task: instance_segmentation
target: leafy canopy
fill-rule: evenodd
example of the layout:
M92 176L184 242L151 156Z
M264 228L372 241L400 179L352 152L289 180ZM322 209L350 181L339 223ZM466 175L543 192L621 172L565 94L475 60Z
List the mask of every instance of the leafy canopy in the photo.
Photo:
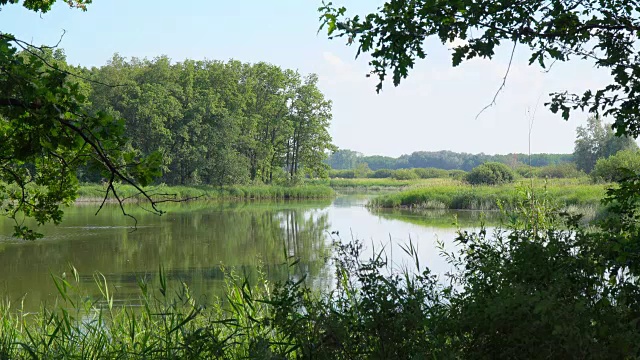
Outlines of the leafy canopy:
M572 110L578 109L613 117L616 134L627 134L636 138L640 135L640 79L637 75L640 71L638 46L636 40L640 27L638 16L640 1L613 0L609 1L589 0L516 1L468 0L439 1L429 0L387 0L376 12L361 16L346 17L346 8L327 3L320 7L322 28L326 28L330 37L348 37L348 43L357 45L357 56L365 52L371 55L371 73L380 79L376 90L381 91L383 81L390 74L396 86L406 77L417 59L424 59L428 53L424 43L426 39L437 38L444 44L460 38L467 43L453 47L452 64L458 67L463 61L478 57L492 58L498 46L504 43L525 46L531 53L529 64L536 64L547 70L553 62L574 59L592 60L596 67L607 69L612 76L611 83L599 89L585 89L582 94L571 94L565 91L551 94L551 101L547 104L553 113L560 112L567 120Z

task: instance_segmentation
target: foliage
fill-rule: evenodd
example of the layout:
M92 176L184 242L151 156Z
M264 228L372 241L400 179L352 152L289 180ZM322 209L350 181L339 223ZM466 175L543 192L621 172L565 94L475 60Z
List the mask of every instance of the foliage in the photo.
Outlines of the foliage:
M450 304L450 316L446 331L452 335L453 349L460 349L459 358L612 358L634 358L640 350L637 342L640 335L634 320L638 307L628 302L628 293L639 290L633 279L621 282L608 272L610 268L592 260L600 255L598 235L584 231L577 223L578 217L560 216L550 197L544 194L519 200L516 213L507 213L506 230L497 230L491 234L484 228L477 232L460 232L457 240L462 248L458 254L451 254L449 258L458 270L453 277L454 288Z
M59 223L64 215L61 206L72 202L77 195L77 172L82 168L92 168L104 178L109 185L119 182L130 184L151 203L151 211L161 213L153 199L148 196L140 186L148 184L157 175L161 159L158 153L150 150L142 156L126 145L125 123L121 120L103 111L87 112L87 95L80 76L65 63L63 52L49 47L36 47L7 33L0 32L0 181L9 186L0 186L0 213L15 220L14 236L31 239L41 236L23 225L21 216L33 218L40 224L50 222ZM49 11L55 1L34 0L21 3L27 9L43 12ZM89 1L66 1L70 6L84 9ZM113 195L116 199L121 200L113 186L108 186L103 196ZM0 9L7 4L6 0L0 2Z
M590 175L595 182L618 182L632 175L640 172L640 152L637 150L623 150L607 158L602 158L597 161L593 170Z
M561 163L563 164L551 165L547 166L536 169L535 173L537 177L546 178L577 178L586 176L586 174L578 169L575 163Z
M372 173L371 168L370 170L366 163L360 163L354 170L354 177L357 178L365 178L369 177Z
M514 170L517 175L526 178L530 178L534 177L538 170L534 167L526 164L519 164Z
M360 162L360 158L364 155L363 154L352 150L346 149L340 149L335 151L329 156L327 160L327 164L333 169L339 170L352 169L356 168Z
M443 169L431 168L418 168L414 169L414 171L418 176L418 177L422 179L435 178L444 178L449 177L449 171Z
M304 185L294 186L262 185L234 185L217 187L213 186L152 186L147 189L148 193L153 194L160 201L164 198L169 199L176 198L196 200L242 200L265 199L306 199L329 198L334 197L334 192L330 187L322 185ZM104 187L99 185L81 185L78 190L79 197L77 201L92 201L101 200L100 195L104 193ZM136 189L131 186L116 186L118 192L129 201L145 201L136 193Z
M463 170L451 170L448 172L448 176L453 179L456 180L463 181L467 174L467 172Z
M476 167L467 174L466 179L467 182L473 185L495 185L513 182L515 175L513 171L506 165L499 163L486 163Z
M356 177L355 175L355 171L353 170L330 170L328 174L331 179L337 178L346 179L352 179Z
M378 169L369 175L370 178L378 178L376 179L385 178L392 178L394 173L394 170L388 169Z
M529 179L516 185L508 184L496 186L471 186L453 182L437 184L433 183L423 186L407 189L400 192L379 196L370 200L369 206L373 207L394 208L406 207L416 209L449 209L472 210L498 210L500 205L506 208L512 208L521 194L517 189L530 184ZM557 203L565 207L576 207L581 208L598 207L608 185L581 184L577 181L563 183L562 180L550 180L546 186L548 195L555 199ZM533 184L535 188L542 188L545 184L536 180Z
M519 44L530 51L529 65L536 63L545 70L555 61L566 61L577 58L590 60L597 66L611 73L610 82L599 89L585 89L582 94L571 94L565 91L551 94L551 101L546 104L553 113L560 112L566 120L575 109L587 110L594 115L611 116L614 120L613 127L617 135L640 136L639 108L640 80L632 75L640 71L637 55L636 33L640 27L636 10L638 3L591 0L576 2L567 0L547 2L496 2L487 0L475 1L470 0L435 2L424 0L406 1L388 0L374 12L363 16L346 16L347 9L328 3L319 8L321 25L327 30L329 37L346 37L348 45L357 44L357 56L364 54L371 56L370 65L372 74L378 77L377 91L381 91L383 82L389 75L396 86L405 78L418 59L424 59L431 44L427 39L439 40L445 45L459 38L464 41L452 47L452 65L457 66L474 58L492 58L498 46L506 42L513 44L513 52Z
M266 63L248 64L233 60L227 62L187 60L173 64L165 55L151 60L134 58L127 60L116 54L106 66L84 70L88 77L103 82L125 83L126 87L106 88L93 83L89 97L94 111L106 110L125 119L126 135L130 138L132 147L144 154L155 150L163 154L163 173L159 180L172 185L228 185L252 182L273 183L295 182L304 176L319 177L326 176L325 151L333 149L328 131L331 114L331 102L325 99L317 86L318 79L314 74L303 77L297 72Z
M345 190L343 189L354 190L375 190L384 189L393 190L416 186L427 186L432 185L436 182L440 183L443 179L428 179L424 180L420 179L408 180L398 180L391 178L341 179L343 178L336 178L334 179L309 179L305 181L305 184L314 185L327 185L334 189Z
M355 169L360 163L365 163L374 171L382 169L430 168L468 171L485 162L500 162L509 165L528 163L536 167L571 162L573 158L573 154L533 154L529 155L519 153L502 155L472 154L447 151L437 151L433 152L419 151L403 155L397 158L381 156L366 156L354 151L342 149L329 156L327 163L334 169Z
M411 180L418 179L419 177L417 173L411 169L399 169L395 171L394 170L393 177L394 179L399 180Z
M577 127L577 138L575 142L574 158L578 169L588 173L592 171L598 159L607 158L622 150L629 149L637 150L638 146L634 140L625 136L616 136L613 132L610 126L604 125L599 117L592 116L587 119L587 127Z

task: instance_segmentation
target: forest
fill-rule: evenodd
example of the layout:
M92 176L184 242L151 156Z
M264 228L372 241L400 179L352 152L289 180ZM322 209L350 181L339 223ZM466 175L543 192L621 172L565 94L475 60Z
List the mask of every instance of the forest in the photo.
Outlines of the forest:
M74 72L83 77L70 79L79 82L87 100L88 113L93 114L104 112L117 119L124 121L127 146L139 156L159 155L161 173L154 181L171 185L223 185L257 183L295 183L305 176L320 177L326 174L327 166L323 161L333 147L328 129L331 119L331 104L317 87L318 78L315 74L303 75L296 71L265 63L250 64L234 60L225 61L207 60L174 62L164 55L152 59L124 58L116 54L103 67L73 68ZM85 182L100 182L105 175L97 171L100 164L88 165L80 169L79 180ZM61 66L66 66L64 52L57 50L43 55L52 57Z

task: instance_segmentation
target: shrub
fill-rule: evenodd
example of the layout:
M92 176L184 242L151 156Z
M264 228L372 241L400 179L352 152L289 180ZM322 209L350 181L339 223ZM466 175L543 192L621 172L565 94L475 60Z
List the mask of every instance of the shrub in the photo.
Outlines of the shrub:
M355 178L355 174L354 170L330 170L329 173L329 177L332 178L340 178L351 179Z
M380 169L375 171L368 176L371 178L392 178L394 174L395 171L390 169Z
M594 182L618 182L627 176L631 175L630 171L634 173L640 172L640 152L636 150L623 150L608 158L602 158L597 161L593 170L590 174Z
M464 180L467 174L467 172L463 170L449 170L448 175L451 178L457 180Z
M526 178L530 178L536 175L537 175L537 170L540 169L526 164L520 164L515 168L515 172L520 176Z
M515 178L515 173L505 164L493 162L489 162L480 165L473 169L466 177L466 181L473 185L494 185L513 182Z
M418 176L419 177L423 179L436 178L447 178L449 174L447 170L435 168L415 168L414 171Z
M354 177L357 178L367 178L372 172L372 171L368 166L366 163L361 163L353 170L354 172Z
M418 179L418 175L411 169L399 169L394 172L393 177L394 179L399 180L411 180Z
M578 170L575 163L562 163L560 164L556 164L550 165L537 169L537 176L541 177L556 178L576 178L581 177L587 175L582 171Z

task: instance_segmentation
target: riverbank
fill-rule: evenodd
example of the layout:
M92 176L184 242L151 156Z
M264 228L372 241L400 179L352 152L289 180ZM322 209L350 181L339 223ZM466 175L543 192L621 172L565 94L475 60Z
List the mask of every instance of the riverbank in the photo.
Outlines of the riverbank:
M450 184L456 180L448 179L439 179L441 178L429 179L399 180L388 178L377 179L375 178L357 178L355 179L320 179L308 180L306 184L315 185L327 186L339 192L367 192L388 191L399 191L414 187L430 186L437 185Z
M250 200L317 199L332 198L335 194L330 186L307 184L298 186L255 185L249 186L225 186L221 187L207 186L151 186L144 189L150 196L157 200L185 199L192 200ZM77 203L102 201L106 190L103 185L93 184L87 184L79 186ZM132 185L118 185L116 189L120 197L133 202L144 199ZM110 194L110 199L114 198Z
M421 186L396 193L383 195L372 199L367 205L371 207L384 208L439 209L474 210L499 210L499 202L508 208L528 193L537 196L546 196L564 207L597 208L611 184L592 184L576 179L562 179L549 182L524 180L511 184L496 186L473 186L460 182L453 182Z

